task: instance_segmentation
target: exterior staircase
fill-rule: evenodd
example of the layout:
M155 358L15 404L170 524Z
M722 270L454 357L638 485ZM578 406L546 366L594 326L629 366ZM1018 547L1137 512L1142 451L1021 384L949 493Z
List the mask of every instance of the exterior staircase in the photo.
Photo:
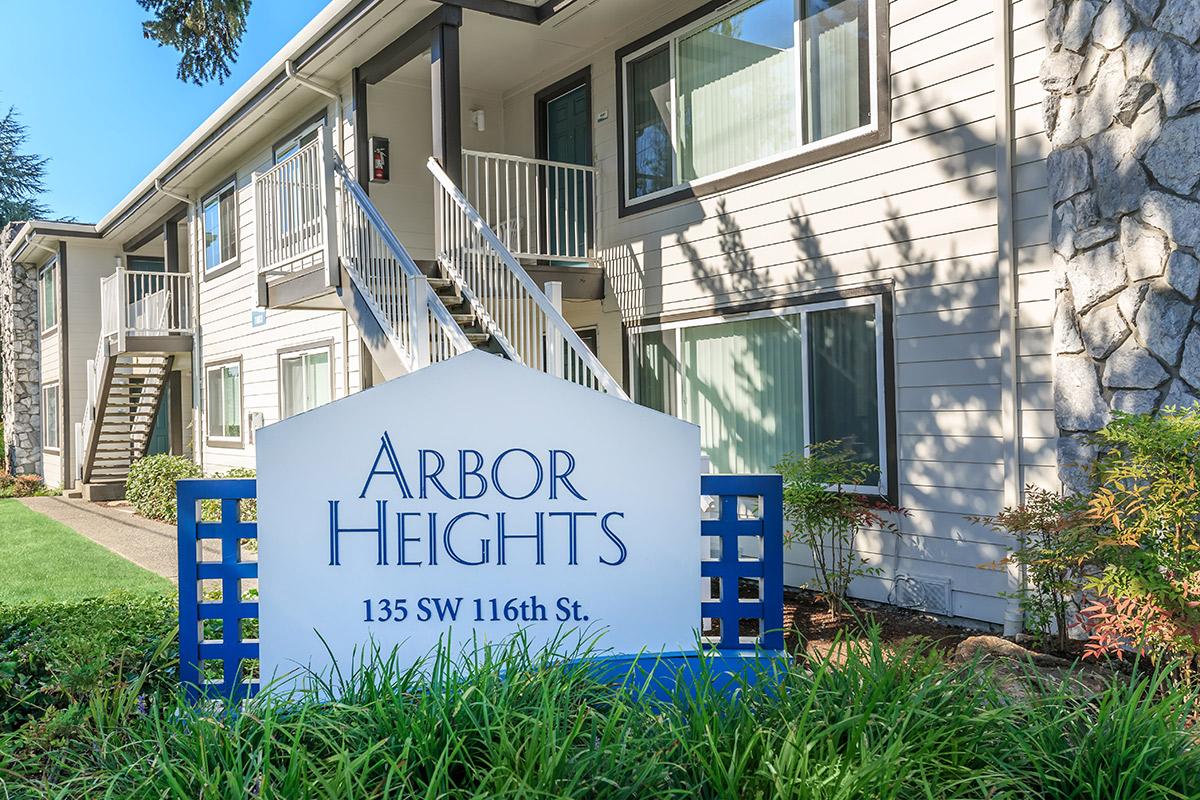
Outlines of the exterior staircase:
M259 272L268 296L272 285L299 285L314 278L323 280L349 314L384 379L400 376L476 348L628 401L624 390L563 318L561 288L542 291L519 260L546 257L576 263L594 247L585 217L594 213L592 204L558 204L558 219L536 212L492 223L505 233L507 245L433 158L427 164L435 180L435 261L419 267L334 150L329 130L323 127L317 139L254 180ZM513 197L543 198L546 187L562 185L560 171L587 171L570 165L543 166L527 159L509 173ZM315 303L324 302L320 292L310 285L294 295ZM594 191L594 178L572 184L582 191ZM574 220L563 216L568 207L583 215ZM304 209L306 216L298 222L293 209Z
M85 484L124 484L132 463L146 455L157 416L166 392L174 355L127 353L108 357L103 367L102 403L97 406L83 465L83 480Z

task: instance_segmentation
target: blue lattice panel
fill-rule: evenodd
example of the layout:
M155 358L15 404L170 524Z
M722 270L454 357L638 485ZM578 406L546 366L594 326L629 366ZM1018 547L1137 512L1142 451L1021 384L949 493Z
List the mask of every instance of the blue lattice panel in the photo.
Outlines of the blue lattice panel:
M258 603L244 599L242 582L258 578L258 560L243 559L241 541L257 539L257 524L239 521L239 500L256 498L256 481L252 479L196 479L178 481L178 522L180 645L180 679L193 701L201 695L237 699L253 695L258 690L258 682L245 677L245 661L259 659L259 645L256 638L243 638L243 620L258 620ZM218 500L220 507L220 522L201 522L201 501ZM220 560L204 560L204 544L211 541L219 542ZM220 637L205 638L205 621L220 620ZM219 586L221 599L205 599L206 584ZM212 676L219 663L220 679Z
M784 645L783 630L783 551L782 480L780 476L702 475L700 494L713 500L714 506L701 522L701 536L705 538L705 553L719 552L718 557L701 560L701 577L707 588L712 586L711 578L720 580L715 598L702 600L702 626L719 628L719 636L711 638L721 650L782 650ZM757 586L757 597L740 598L740 589ZM742 621L748 621L749 634L741 634ZM714 538L719 544L712 548Z

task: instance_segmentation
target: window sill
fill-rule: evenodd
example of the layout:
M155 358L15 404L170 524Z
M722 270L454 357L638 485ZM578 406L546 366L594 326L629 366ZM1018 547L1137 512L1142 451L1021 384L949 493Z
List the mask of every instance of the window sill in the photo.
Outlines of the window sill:
M61 456L62 452L60 447L51 448L53 447L43 446L42 451L44 453L53 455L57 456Z
M819 143L772 161L730 171L648 195L643 199L626 199L627 182L623 172L619 179L620 189L618 216L622 218L690 200L694 200L735 189L757 181L768 179L887 143L891 140L891 120L882 120L878 128L871 128L824 143Z
M55 325L49 328L45 329L40 332L40 338L45 339L57 334L59 331L59 325L56 323Z
M236 269L240 264L240 259L235 257L211 268L206 268L203 275L203 280L206 281L222 276Z
M245 445L242 439L222 439L206 438L206 446L214 448L225 449L244 449Z

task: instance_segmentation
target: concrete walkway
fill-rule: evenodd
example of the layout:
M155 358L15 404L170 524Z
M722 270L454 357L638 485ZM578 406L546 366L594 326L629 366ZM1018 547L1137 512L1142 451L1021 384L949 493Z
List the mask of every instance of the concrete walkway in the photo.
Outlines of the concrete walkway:
M106 506L63 497L34 497L21 500L26 506L59 522L132 562L173 582L178 583L176 530L174 526L149 520L136 515L131 508ZM205 548L205 558L219 559L219 545L214 544Z

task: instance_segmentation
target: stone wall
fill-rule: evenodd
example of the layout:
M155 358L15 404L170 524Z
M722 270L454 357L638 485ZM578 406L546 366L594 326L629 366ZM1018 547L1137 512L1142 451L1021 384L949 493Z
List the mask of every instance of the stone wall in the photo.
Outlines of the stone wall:
M1081 468L1092 456L1085 435L1104 426L1114 410L1151 414L1164 407L1196 404L1200 390L1200 327L1197 323L1197 295L1200 288L1200 201L1200 0L1051 0L1048 18L1049 48L1040 79L1047 92L1044 111L1051 138L1048 179L1053 207L1051 230L1058 287L1054 327L1054 396L1059 439L1059 472L1068 488L1080 486Z
M2 408L4 428L4 450L10 471L16 474L42 474L41 447L40 345L37 312L37 285L35 272L27 266L11 262L6 255L0 255L0 365L2 369ZM0 252L4 249L12 234L11 226L0 233Z

